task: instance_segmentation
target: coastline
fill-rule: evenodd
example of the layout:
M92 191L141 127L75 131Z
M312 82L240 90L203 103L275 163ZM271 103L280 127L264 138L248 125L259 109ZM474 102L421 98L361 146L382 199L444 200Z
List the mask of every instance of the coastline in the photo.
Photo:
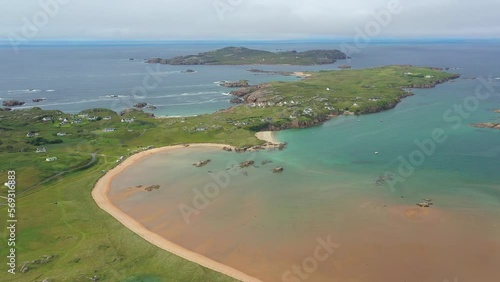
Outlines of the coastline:
M231 267L218 262L180 246L151 231L122 211L109 200L108 195L111 183L115 177L121 173L126 169L145 157L158 153L184 149L195 148L214 148L221 149L225 147L234 147L229 145L208 143L201 143L199 144L191 144L187 147L183 145L177 145L151 149L151 150L141 152L131 156L109 171L97 181L91 194L98 207L102 209L121 223L130 230L157 247L187 260L228 276L241 281L247 282L262 282L257 278L253 277ZM270 132L266 132L265 137L269 137Z

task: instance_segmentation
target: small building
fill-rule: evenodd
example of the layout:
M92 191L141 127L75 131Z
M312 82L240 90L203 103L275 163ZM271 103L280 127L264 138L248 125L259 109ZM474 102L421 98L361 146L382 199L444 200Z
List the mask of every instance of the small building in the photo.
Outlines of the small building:
M66 136L66 133L64 132L59 132L56 134L59 138L60 137Z
M122 121L120 122L125 123L131 123L135 121L134 118L125 118L120 120Z
M109 116L106 117L104 117L103 120L110 120L113 118Z
M88 117L87 120L90 121L97 121L98 119L98 117L96 116L91 116L93 117Z
M31 138L40 136L39 135L39 134L35 132L28 132L26 136L26 137Z
M42 118L43 123L44 122L48 122L53 120L53 118L51 117L46 117Z
M102 130L105 132L113 132L117 130L114 128L106 128Z
M36 149L36 153L45 153L47 151L45 147L39 147Z
M49 162L53 162L59 159L56 157L50 157L45 159L47 160L45 161Z

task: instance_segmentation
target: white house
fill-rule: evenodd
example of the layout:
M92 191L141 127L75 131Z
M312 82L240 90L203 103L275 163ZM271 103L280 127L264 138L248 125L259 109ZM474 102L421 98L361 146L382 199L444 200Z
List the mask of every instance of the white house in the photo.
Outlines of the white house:
M52 162L57 160L59 158L55 157L49 157L51 158L46 158L47 163L48 162Z
M59 138L60 137L66 136L66 133L64 132L60 132L56 134Z
M102 131L107 132L113 132L117 130L114 128L106 128Z
M44 147L40 147L36 149L36 153L45 153L46 152L46 148Z
M38 137L40 135L38 133L32 132L28 132L26 136L26 137L30 138L34 137Z

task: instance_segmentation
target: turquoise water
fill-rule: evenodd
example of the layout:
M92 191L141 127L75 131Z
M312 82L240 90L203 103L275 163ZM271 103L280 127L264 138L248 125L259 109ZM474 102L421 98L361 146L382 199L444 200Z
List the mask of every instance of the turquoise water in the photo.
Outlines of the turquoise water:
M415 166L415 172L397 185L394 192L416 193L420 194L456 192L477 193L477 197L490 196L489 203L498 204L500 199L500 132L487 129L478 129L470 126L470 123L496 121L500 120L500 116L492 111L496 105L500 105L500 96L493 96L489 99L481 102L476 110L468 113L470 117L461 119L461 125L457 126L458 121L449 122L442 116L456 104L463 104L466 98L474 94L478 81L460 80L455 83L449 83L433 89L415 90L416 95L406 99L393 110L382 113L356 117L341 117L317 127L301 130L288 130L277 134L278 139L289 142L289 149L277 154L280 159L286 162L294 163L297 169L322 170L343 171L374 179L388 171L396 174L401 163L400 156L409 161L411 153L417 151L425 153L416 143L432 139L434 129L441 129L447 139L443 144L436 143L432 154L425 155L425 160L421 165Z

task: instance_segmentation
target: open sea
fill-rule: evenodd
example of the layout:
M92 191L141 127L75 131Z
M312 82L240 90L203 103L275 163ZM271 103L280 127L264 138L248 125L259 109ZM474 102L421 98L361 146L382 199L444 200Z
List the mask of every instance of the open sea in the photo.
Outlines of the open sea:
M484 42L393 42L370 44L345 62L322 66L257 66L266 70L305 71L336 68L346 63L358 69L394 64L410 64L422 66L447 67L463 77L431 89L414 89L415 96L406 98L394 109L380 113L360 116L341 116L314 128L277 132L277 138L290 145L283 151L236 154L204 149L186 149L147 157L114 180L110 196L118 207L134 217L146 227L185 247L266 281L397 281L416 282L473 281L498 281L500 260L500 130L474 128L469 124L480 122L500 122L500 114L493 111L500 108L500 44ZM173 66L144 64L143 59L191 54L227 46L223 43L166 43L143 45L30 46L21 48L18 54L6 47L0 47L0 100L14 99L26 101L26 105L75 113L87 108L106 107L118 111L138 102L147 102L158 107L153 113L158 116L186 116L213 112L230 106L228 89L218 86L217 81L247 79L253 84L276 80L292 81L298 78L247 72L252 66ZM296 50L340 48L340 43L240 43L246 47L270 50ZM314 252L323 239L335 242L335 250L323 261L315 259ZM253 158L258 167L245 169L246 174L234 173L231 164ZM154 193L140 193L128 187L159 184L163 187ZM424 210L414 204L430 197L435 205ZM206 158L213 159L210 164L200 169L193 168L192 163ZM281 165L286 169L282 175L271 174L269 169ZM186 222L186 206L196 210ZM391 178L379 185L375 182L383 175ZM32 103L33 98L47 98L42 103ZM442 142L433 141L438 131ZM219 190L207 186L216 183ZM189 68L197 72L184 73ZM273 163L261 165L266 160Z

